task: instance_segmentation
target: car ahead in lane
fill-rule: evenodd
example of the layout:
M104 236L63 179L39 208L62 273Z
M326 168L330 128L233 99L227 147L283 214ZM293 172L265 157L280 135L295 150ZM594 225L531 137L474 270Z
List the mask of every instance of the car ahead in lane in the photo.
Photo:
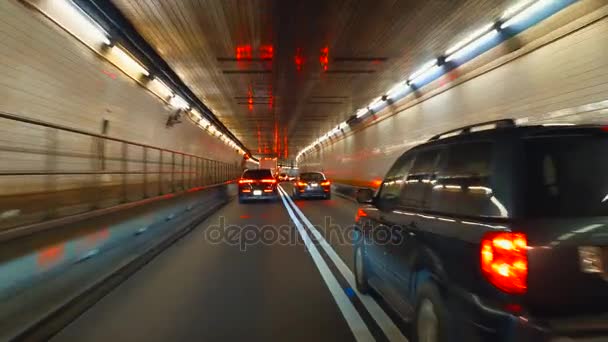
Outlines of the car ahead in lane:
M413 341L608 341L608 134L608 126L517 126L511 119L462 128L440 135L404 153L390 169L376 193L368 189L358 190L357 200L364 204L358 211L354 259L357 288L364 293L372 288L406 320L412 320Z
M288 175L285 173L280 173L278 177L278 180L282 182L288 181L289 179Z
M294 180L293 191L293 199L306 198L320 198L331 199L331 183L322 172L303 172Z
M277 180L273 175L270 169L252 169L244 171L244 172L238 182L238 192L239 202L242 203L252 200L278 200L279 196L277 185Z

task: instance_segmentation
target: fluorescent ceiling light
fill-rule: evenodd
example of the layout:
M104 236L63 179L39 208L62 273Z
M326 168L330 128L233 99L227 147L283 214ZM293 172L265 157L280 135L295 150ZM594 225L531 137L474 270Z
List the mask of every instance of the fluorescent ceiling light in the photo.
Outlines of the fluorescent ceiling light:
M437 60L433 60L426 63L421 67L409 76L408 79L409 81L413 81L427 72L437 66Z
M369 112L369 109L367 108L363 108L359 109L356 113L356 117L359 118L365 115Z
M465 55L469 52L474 50L485 43L489 41L498 35L498 30L493 30L473 41L459 50L448 56L446 59L447 62L458 58Z
M203 119L202 116L199 111L195 109L191 109L191 111L190 111L193 116L198 120L199 120L199 122Z
M117 66L123 70L128 73L132 72L135 73L140 73L146 76L149 76L149 72L142 64L137 61L128 53L119 46L112 46L111 51L112 55L116 58Z
M446 56L450 55L464 47L479 37L490 31L493 28L494 24L488 24L473 32L462 40L446 50L445 54Z
M530 5L537 0L523 0L518 2L518 3L511 7L506 10L501 17L502 20L506 20L511 18L513 16L521 11L526 7Z
M373 100L372 100L368 106L371 110L374 110L381 105L382 105L383 101L382 102L382 97L378 97Z
M344 122L339 125L339 129L344 129L348 128L348 124L345 122Z
M501 25L501 29L503 29L523 21L527 19L547 5L551 4L555 0L541 0L537 1L514 16L505 22Z
M177 109L186 109L189 107L189 103L181 97L177 95L175 95L170 99L169 103L171 106Z
M77 37L87 45L110 45L109 35L102 27L85 12L71 0L50 0L45 6L41 3L42 10L68 31Z
M159 79L158 78L154 78L148 85L149 89L162 99L166 100L173 95L172 91L171 90L166 84Z
M401 92L409 87L406 82L402 81L394 85L387 93L388 96L390 97Z

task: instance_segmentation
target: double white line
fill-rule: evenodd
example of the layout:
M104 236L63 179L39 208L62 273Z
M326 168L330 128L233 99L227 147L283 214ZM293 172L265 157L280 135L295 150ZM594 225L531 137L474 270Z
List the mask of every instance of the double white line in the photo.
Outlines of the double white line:
M291 198L283 188L279 186L282 201L289 215L294 223L323 279L355 337L359 341L375 341L374 337L353 304L347 296L345 292L321 255L303 225L305 225L331 260L352 289L363 305L390 341L408 341L399 329L372 297L361 294L357 291L353 273L315 227L295 204Z

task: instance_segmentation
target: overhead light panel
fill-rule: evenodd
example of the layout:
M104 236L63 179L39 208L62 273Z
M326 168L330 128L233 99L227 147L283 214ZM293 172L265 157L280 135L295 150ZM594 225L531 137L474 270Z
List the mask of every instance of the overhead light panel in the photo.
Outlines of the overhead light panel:
M552 3L555 0L540 0L533 3L519 12L502 24L499 28L504 29L508 27L521 22L529 18L536 13L546 6Z
M195 109L191 109L191 113L196 119L197 120L199 121L203 119L201 114Z
M518 2L518 3L511 7L506 10L501 17L501 21L502 19L504 21L509 19L524 9L529 6L537 0L523 0Z
M71 0L54 0L44 3L39 3L35 5L41 9L46 14L69 32L75 36L84 43L92 47L97 48L104 45L111 45L109 35L101 25L100 25Z
M356 113L356 117L359 118L360 118L366 115L369 111L369 109L367 108L363 108L359 109Z
M408 79L411 83L417 79L421 76L432 70L434 70L437 66L438 68L437 60L433 60L426 63L421 67L409 76Z
M388 96L391 97L402 92L408 88L409 87L405 81L403 81L394 85L387 93Z
M383 102L383 97L378 97L373 100L372 100L368 106L369 109L374 110L375 110L382 105L384 101Z
M482 36L463 47L447 57L446 60L448 62L464 56L468 53L476 49L489 41L498 35L498 31L496 29L492 29L492 30L488 32Z
M452 54L466 46L472 42L476 39L482 36L491 30L493 30L494 24L488 24L473 32L462 40L446 50L445 55L448 56Z
M163 82L159 79L158 78L154 78L153 80L149 82L148 87L150 90L165 101L170 98L173 94L172 90Z
M175 95L170 99L169 103L171 106L177 109L186 109L190 107L189 103L181 97L177 95Z
M145 76L149 76L149 72L142 64L137 61L127 52L122 48L116 45L111 47L111 53L114 58L114 61L118 67L128 74L134 77L138 77L142 74Z

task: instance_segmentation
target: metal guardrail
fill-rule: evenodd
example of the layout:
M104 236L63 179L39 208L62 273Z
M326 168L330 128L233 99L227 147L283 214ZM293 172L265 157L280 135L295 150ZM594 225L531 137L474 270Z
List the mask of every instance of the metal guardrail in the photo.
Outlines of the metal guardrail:
M0 127L6 129L5 140L0 137L0 167L0 230L21 225L34 223L116 205L223 183L238 177L241 172L240 163L231 164L183 152L140 143L28 118L0 111ZM23 193L2 191L2 186L30 185ZM6 212L19 213L8 217L2 216ZM89 151L83 151L83 146L90 146ZM14 168L22 164L26 167Z

